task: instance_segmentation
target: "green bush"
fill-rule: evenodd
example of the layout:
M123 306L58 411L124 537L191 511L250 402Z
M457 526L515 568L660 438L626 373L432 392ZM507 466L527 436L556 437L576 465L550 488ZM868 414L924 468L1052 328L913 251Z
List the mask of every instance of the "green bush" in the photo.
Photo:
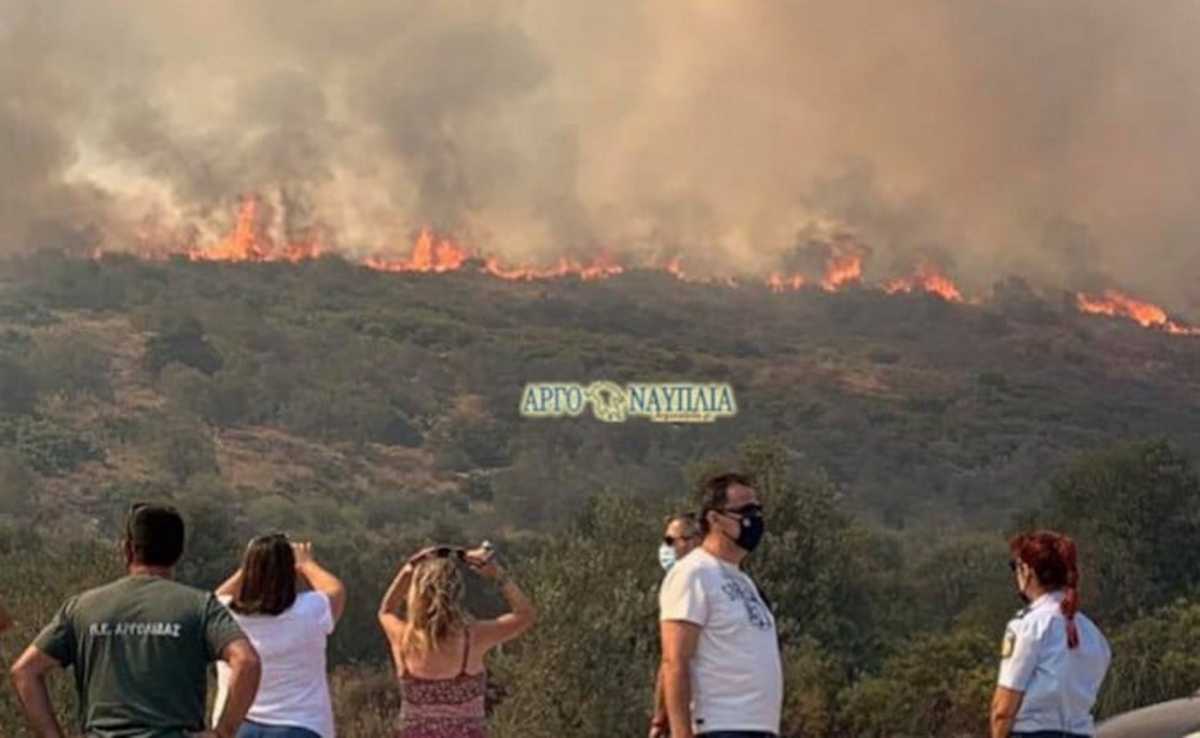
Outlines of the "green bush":
M71 472L85 462L105 459L105 453L89 435L77 433L60 425L53 420L22 415L12 416L0 415L0 447L8 446L20 454L31 468L44 475L59 475Z
M188 366L210 375L220 369L224 363L222 357L209 342L201 324L196 318L190 315L168 316L156 334L147 341L144 361L146 368L156 376L165 366L173 362Z

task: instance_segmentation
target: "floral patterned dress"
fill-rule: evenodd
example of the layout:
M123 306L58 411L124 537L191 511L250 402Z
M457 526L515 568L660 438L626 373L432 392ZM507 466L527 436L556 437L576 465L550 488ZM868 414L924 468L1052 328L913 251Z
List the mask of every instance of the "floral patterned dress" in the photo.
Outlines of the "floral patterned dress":
M399 725L395 738L487 738L485 707L485 698L487 679L486 670L478 674L467 674L466 669L470 651L470 633L468 629L464 634L466 640L460 673L455 677L439 679L426 679L412 675L402 657L402 672L399 676L402 701Z

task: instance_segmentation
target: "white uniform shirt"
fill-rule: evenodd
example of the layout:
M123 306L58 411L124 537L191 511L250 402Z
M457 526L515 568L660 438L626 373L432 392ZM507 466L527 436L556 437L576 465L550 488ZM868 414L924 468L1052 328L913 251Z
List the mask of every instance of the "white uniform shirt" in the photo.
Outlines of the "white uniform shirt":
M697 733L720 731L761 731L778 735L782 702L782 669L774 618L760 597L752 580L735 566L724 562L699 547L677 562L667 574L660 591L660 619L692 622L701 627L695 653L689 666L691 684L693 729Z
M325 738L335 738L335 728L326 672L326 643L335 626L330 598L323 593L315 591L299 592L292 607L277 616L261 615L246 616L231 612L260 656L262 663L261 684L246 719L260 724L306 728ZM218 689L213 718L214 725L218 721L226 702L231 674L228 666L220 660L217 664ZM223 595L220 600L227 606L231 598Z
M1003 687L1025 693L1012 728L1013 732L1060 731L1084 735L1095 734L1091 711L1110 662L1111 654L1107 641L1093 622L1080 612L1074 618L1079 638L1077 648L1069 649L1067 644L1066 621L1060 606L1065 593L1057 591L1042 595L1008 623L1004 637L998 683Z

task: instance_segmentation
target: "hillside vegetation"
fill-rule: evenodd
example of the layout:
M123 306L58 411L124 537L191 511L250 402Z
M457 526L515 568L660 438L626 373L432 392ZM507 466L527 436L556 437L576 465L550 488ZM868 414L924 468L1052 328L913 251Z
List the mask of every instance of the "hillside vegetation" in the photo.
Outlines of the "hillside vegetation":
M1167 336L1129 323L1078 315L1067 297L1040 297L1018 280L1002 282L985 305L951 304L931 295L887 295L871 290L774 292L681 282L662 272L634 272L607 280L511 282L471 273L386 275L331 258L297 264L219 264L109 257L93 262L46 252L0 265L0 595L22 623L4 653L33 634L67 593L110 577L119 568L112 542L129 501L164 498L182 507L194 531L180 578L210 588L228 573L249 536L273 529L313 538L319 555L350 584L351 606L332 646L343 735L382 736L396 703L373 610L398 561L422 542L496 540L545 613L536 631L496 659L495 724L499 736L643 735L656 653L656 550L664 513L687 506L690 486L707 470L732 464L759 474L770 532L752 567L779 608L788 679L787 736L954 736L976 734L985 716L1003 624L1017 606L1005 561L1004 534L1034 524L1058 526L1081 540L1085 608L1112 637L1117 661L1100 705L1104 714L1200 688L1193 647L1200 606L1191 601L1200 573L1193 546L1200 526L1200 485L1189 461L1200 447L1200 339ZM701 425L521 418L518 405L525 382L595 380L732 382L739 416ZM0 734L23 736L8 690L0 690ZM494 594L473 585L476 609L496 608Z

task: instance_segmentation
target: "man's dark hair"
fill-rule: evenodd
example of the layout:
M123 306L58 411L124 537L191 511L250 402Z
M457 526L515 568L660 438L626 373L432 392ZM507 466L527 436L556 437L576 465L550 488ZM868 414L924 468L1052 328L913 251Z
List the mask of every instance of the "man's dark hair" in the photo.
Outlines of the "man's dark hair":
M696 513L688 511L676 513L667 516L664 521L664 525L668 526L677 521L683 523L689 537L697 536L700 528Z
M165 505L140 503L132 506L128 515L126 525L126 541L130 549L133 563L161 567L173 567L182 556L185 542L185 526L182 516L175 508Z
M286 535L278 533L257 537L250 542L242 562L243 580L239 591L230 605L230 609L241 615L268 615L277 616L291 608L297 596L296 566L294 552Z
M749 475L737 472L726 472L707 477L700 486L700 506L699 523L701 531L705 535L709 534L710 526L706 515L711 511L722 511L728 502L728 491L730 486L737 485L753 487L753 479Z

